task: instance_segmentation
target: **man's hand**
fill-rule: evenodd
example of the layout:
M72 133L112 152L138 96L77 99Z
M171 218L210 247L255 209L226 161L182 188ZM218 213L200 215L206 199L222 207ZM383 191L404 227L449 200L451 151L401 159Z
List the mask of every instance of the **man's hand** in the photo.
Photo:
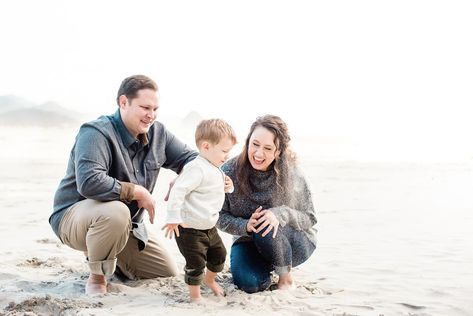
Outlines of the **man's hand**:
M134 200L136 200L139 208L144 208L148 211L150 222L152 225L154 223L155 211L155 200L147 189L139 185L135 185L134 190Z
M168 223L162 227L162 230L164 230L165 236L167 238L172 239L174 234L178 237L180 236L179 234L179 230L178 226L182 223Z
M226 175L225 174L224 181L224 192L227 193L232 193L234 189L233 184L233 180L232 182L231 178Z

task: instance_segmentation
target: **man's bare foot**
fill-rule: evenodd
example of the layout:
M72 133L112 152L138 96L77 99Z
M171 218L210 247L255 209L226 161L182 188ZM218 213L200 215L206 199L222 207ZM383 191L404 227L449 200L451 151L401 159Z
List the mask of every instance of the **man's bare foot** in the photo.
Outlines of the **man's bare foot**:
M294 288L294 284L291 273L285 273L287 274L280 275L279 278L278 285L278 289L283 290L288 290Z
M94 274L90 273L85 289L85 293L88 295L99 294L103 294L107 293L107 281L105 277L106 276Z
M204 284L208 286L213 292L216 296L222 297L225 296L225 293L223 289L215 280L216 273L209 271L207 271L207 272L204 279Z

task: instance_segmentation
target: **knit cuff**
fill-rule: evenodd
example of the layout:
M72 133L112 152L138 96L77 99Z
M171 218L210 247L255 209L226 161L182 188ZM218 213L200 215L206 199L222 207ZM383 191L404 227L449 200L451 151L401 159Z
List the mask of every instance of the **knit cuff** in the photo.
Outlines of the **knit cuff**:
M284 266L280 267L276 266L273 268L275 269L275 273L280 276L280 275L284 275L290 272L291 270L291 266Z
M278 219L279 223L281 226L282 227L286 226L287 222L287 207L284 205L281 206L273 207L269 209L275 216Z
M121 185L120 200L126 203L131 203L134 199L134 194L135 184L128 182L120 182Z
M181 216L181 212L179 210L175 211L169 211L168 209L166 216L165 222L174 224L183 223L183 220Z

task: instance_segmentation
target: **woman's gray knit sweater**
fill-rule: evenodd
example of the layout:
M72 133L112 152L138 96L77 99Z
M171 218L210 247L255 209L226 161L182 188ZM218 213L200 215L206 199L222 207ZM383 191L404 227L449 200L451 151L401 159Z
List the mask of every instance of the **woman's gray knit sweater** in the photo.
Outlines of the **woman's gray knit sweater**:
M273 205L273 194L277 186L276 184L275 173L273 169L266 171L251 170L250 181L252 188L250 196L244 195L238 188L239 184L236 175L236 170L237 156L228 161L222 168L223 172L232 179L235 189L233 193L227 193L224 204L220 212L217 227L224 232L234 235L238 242L252 239L251 234L247 233L246 228L247 223L253 212L261 205L263 209L268 209L272 211L279 221L282 227L288 225L295 229L304 231L311 242L316 243L316 235L317 231L314 227L317 221L310 191L306 181L296 166L290 171L294 173L289 177L293 180L286 189L288 197L282 205Z

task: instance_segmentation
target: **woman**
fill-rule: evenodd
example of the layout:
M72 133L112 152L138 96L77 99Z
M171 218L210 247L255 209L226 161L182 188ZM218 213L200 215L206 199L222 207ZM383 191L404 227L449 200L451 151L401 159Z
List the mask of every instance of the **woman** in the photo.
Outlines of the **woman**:
M241 154L227 162L221 169L233 180L235 191L227 195L217 225L220 230L236 236L231 249L231 270L234 282L241 290L250 293L266 290L271 284L270 272L274 270L279 277L278 289L289 289L293 284L291 269L307 260L316 248L316 231L313 227L317 222L309 188L305 180L296 166L295 156L289 148L290 139L287 126L278 116L267 115L258 118L252 125Z

